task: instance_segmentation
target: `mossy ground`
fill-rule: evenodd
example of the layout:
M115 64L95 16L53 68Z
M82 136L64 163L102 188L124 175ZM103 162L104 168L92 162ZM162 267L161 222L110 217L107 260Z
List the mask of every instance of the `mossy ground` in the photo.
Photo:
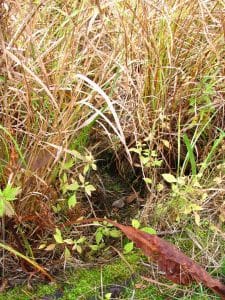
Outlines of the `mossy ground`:
M83 300L106 299L103 294L110 292L109 288L118 285L119 287L123 287L119 297L109 299L122 299L127 300L132 299L141 300L150 299L154 300L173 299L181 299L186 300L191 299L196 300L203 299L201 300L219 299L219 297L215 296L199 285L187 287L183 287L166 282L165 285L154 285L142 280L140 274L148 276L148 271L142 264L144 257L138 252L126 255L125 259L117 259L113 262L101 267L88 268L68 272L62 285L63 289L62 295L60 295L60 290L59 286L47 284L40 285L31 290L26 286L22 287L16 287L9 291L0 295L0 300L28 300L32 299L39 300L52 300L56 299L69 300ZM134 271L135 277L132 281L132 271L129 269L128 264ZM221 271L223 274L223 269L221 266Z

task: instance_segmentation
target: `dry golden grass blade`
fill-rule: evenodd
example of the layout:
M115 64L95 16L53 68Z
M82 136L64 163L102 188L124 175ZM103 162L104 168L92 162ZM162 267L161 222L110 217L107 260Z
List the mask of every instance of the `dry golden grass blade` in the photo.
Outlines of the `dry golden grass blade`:
M40 78L31 70L17 57L12 53L8 50L6 48L6 54L15 62L19 65L22 66L23 69L34 78L34 79L45 91L50 98L52 102L53 108L54 106L59 113L59 107L56 101L56 100L48 88Z

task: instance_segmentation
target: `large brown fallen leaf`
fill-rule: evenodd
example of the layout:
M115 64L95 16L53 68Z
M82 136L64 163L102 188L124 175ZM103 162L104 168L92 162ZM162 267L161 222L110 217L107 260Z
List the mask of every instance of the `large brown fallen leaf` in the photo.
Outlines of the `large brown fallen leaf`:
M172 244L160 238L156 235L149 234L130 226L126 226L118 223L114 221L108 219L98 218L93 218L85 220L79 220L73 223L87 223L97 221L105 221L113 225L118 228L143 251L146 256L150 257L153 261L157 262L159 269L164 272L166 277L175 283L180 284L187 285L193 282L203 283L207 287L214 291L216 293L221 296L222 299L225 299L225 286L218 280L213 278L198 264L182 252ZM71 222L66 224L67 225L71 225Z

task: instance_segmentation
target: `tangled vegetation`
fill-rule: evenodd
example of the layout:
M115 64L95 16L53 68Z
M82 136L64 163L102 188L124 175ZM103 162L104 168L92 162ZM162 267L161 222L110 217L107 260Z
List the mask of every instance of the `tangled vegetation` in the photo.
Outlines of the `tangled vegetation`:
M188 255L220 279L224 276L225 226L225 105L225 0L187 0L113 0L96 0L37 1L4 0L0 2L0 205L0 249L1 291L25 281L33 285L36 281L63 277L64 270L110 263L119 255L124 263L135 250L134 245L121 235L120 231L107 224L78 225L73 222L80 218L105 217L136 227L143 226L151 233L155 231L178 246ZM139 256L139 276L151 278L150 288L156 299L169 295L175 299L195 299L196 287L183 288L176 285L169 294L167 282L162 287L160 274L153 263L149 264ZM208 299L207 291L198 286L203 299ZM136 299L150 299L148 293ZM111 295L102 293L101 297L110 299ZM129 300L132 295L122 295Z

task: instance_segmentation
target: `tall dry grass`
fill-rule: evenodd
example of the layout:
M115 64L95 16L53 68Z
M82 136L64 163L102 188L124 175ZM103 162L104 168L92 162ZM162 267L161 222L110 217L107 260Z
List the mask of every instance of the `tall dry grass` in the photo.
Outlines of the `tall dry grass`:
M1 1L0 64L1 69L0 80L0 184L2 189L9 180L13 185L22 187L22 194L15 204L16 217L16 226L22 226L22 232L28 233L34 232L36 225L35 220L43 222L45 230L54 228L58 217L52 209L63 195L59 187L64 163L74 153L80 152L80 158L68 174L69 179L76 178L87 159L85 147L89 149L97 158L101 158L101 153L108 149L115 151L120 171L126 176L128 168L141 168L144 177L151 178L152 182L148 187L150 195L144 207L144 216L148 219L157 197L161 197L155 188L161 180L161 174L167 172L178 176L191 175L191 169L188 160L188 152L183 136L187 135L195 156L195 163L199 171L212 146L214 141L224 129L224 101L225 25L224 21L225 5L224 0L205 1L201 0L105 1L9 1ZM129 152L129 148L136 147L138 142L144 144L146 149L156 152L159 159L163 160L162 166L151 165L147 167L140 163L138 156ZM217 164L224 161L224 145L221 141L222 148L218 147L208 163L207 176L213 173ZM224 174L220 172L221 178L221 187L224 182ZM218 193L220 197L224 192L222 188ZM42 231L39 236L47 236Z

